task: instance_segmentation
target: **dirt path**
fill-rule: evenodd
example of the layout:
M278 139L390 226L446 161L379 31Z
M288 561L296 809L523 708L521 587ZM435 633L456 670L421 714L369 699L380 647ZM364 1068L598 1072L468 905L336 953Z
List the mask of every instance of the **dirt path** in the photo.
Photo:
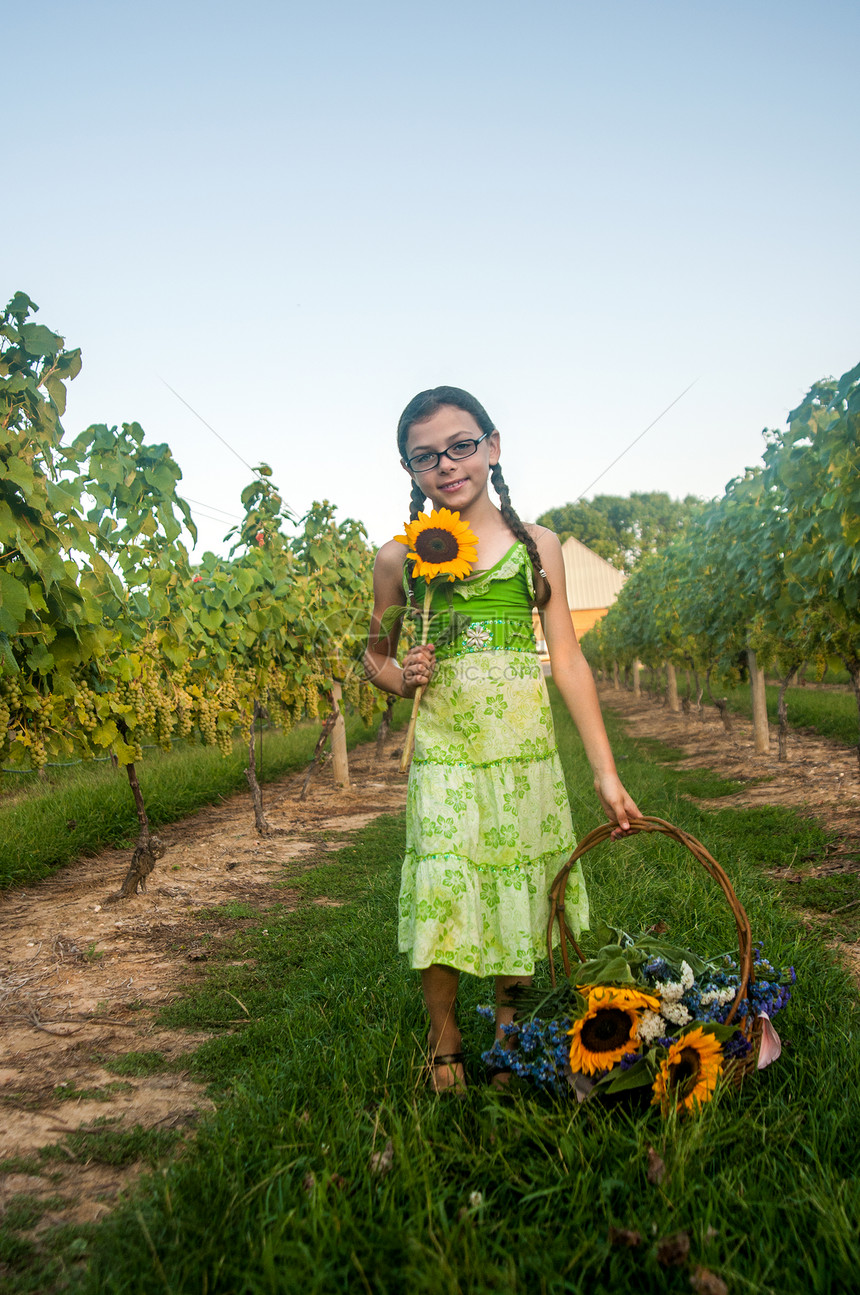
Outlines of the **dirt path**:
M0 894L0 1017L5 1045L0 1067L3 1118L0 1141L0 1213L25 1195L49 1205L34 1233L51 1224L95 1220L110 1209L117 1193L146 1167L140 1161L110 1166L87 1154L76 1135L108 1126L123 1135L136 1128L186 1131L211 1103L183 1067L183 1059L208 1036L158 1027L158 1010L204 978L207 954L238 925L225 914L206 919L202 912L234 903L264 910L274 903L297 907L299 892L282 884L307 867L302 858L336 849L379 814L401 810L407 789L389 745L379 761L372 743L350 752L350 790L336 788L329 764L314 778L307 801L296 800L304 775L289 776L264 788L267 816L284 834L262 839L255 834L249 796L239 795L159 831L169 850L149 879L148 892L117 904L103 902L120 884L128 865L128 852L109 850L66 867L54 877L24 889ZM59 1143L65 1148L49 1160L37 1156L39 1149Z
M638 700L629 692L601 684L599 691L602 705L623 717L631 736L654 738L685 752L685 758L676 763L682 769L708 768L729 779L752 784L741 791L712 802L698 801L706 807L725 808L770 804L785 805L813 815L842 837L833 854L846 861L860 852L860 783L856 749L807 732L792 730L789 738L787 763L778 762L776 734L772 729L770 754L758 755L754 748L751 720L735 714L731 715L732 733L726 733L714 707L704 707L702 715L672 714L657 701L643 696Z

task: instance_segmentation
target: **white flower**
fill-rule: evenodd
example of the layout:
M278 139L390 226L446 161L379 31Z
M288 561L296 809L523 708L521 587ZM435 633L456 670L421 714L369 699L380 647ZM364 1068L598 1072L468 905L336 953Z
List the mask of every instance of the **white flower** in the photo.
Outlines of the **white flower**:
M491 636L489 632L483 629L476 627L471 627L465 631L464 638L465 645L470 648L480 649L486 646L490 642Z
M734 999L736 992L733 988L725 988L723 989L715 989L704 991L701 995L701 1004L705 1006L715 1003L723 1005Z
M664 1002L673 1003L679 1001L685 991L682 982L658 982L655 987L655 992Z
M679 1002L663 1005L663 1012L666 1018L671 1022L680 1025L687 1024L691 1019L690 1014L685 1006Z
M471 1208L479 1208L483 1203L483 1197L481 1192L477 1191L471 1191L469 1198L469 1204Z
M692 988L694 981L694 976L691 968L686 961L682 961L681 966L681 981L684 991Z
M638 1027L638 1038L647 1045L666 1033L666 1023L663 1017L657 1012L646 1010L641 1014Z

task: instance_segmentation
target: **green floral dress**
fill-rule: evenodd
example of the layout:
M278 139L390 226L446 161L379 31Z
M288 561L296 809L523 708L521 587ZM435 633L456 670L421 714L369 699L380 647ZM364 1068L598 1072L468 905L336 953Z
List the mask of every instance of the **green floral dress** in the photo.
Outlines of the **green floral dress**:
M565 784L556 748L549 701L532 629L533 586L531 566L525 546L518 541L494 567L434 593L433 610L441 612L431 637L436 638L452 612L469 618L470 623L449 646L437 648L437 669L421 703L407 797L407 840L399 903L399 946L416 969L439 963L482 976L531 974L536 959L545 955L550 884L574 848L575 842ZM588 902L579 863L571 872L566 897L566 917L575 934L588 927ZM419 580L415 598L421 606L424 585Z

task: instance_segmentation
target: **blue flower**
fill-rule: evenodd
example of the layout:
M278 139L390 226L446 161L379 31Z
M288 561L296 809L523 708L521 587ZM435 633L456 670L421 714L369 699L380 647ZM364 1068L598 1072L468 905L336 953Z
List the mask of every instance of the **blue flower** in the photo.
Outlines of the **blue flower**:
M723 1052L725 1059L741 1058L747 1055L751 1052L752 1048L751 1044L739 1030L723 1045Z

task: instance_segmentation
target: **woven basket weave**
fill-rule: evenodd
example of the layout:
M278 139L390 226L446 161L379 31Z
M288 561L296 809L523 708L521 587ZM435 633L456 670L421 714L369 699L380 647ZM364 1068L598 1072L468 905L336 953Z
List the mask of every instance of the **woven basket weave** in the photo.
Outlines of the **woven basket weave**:
M668 836L686 848L720 886L734 918L737 930L740 982L734 1002L726 1017L726 1025L734 1021L741 1000L746 997L749 984L754 979L752 967L752 941L750 923L725 871L701 843L688 833L666 821L655 817L644 816L629 819L631 834L658 833ZM570 948L574 950L581 963L585 958L565 919L565 894L570 871L574 864L591 849L609 839L616 825L605 822L586 835L580 842L553 882L550 893L551 903L547 934L547 944L552 985L556 984L554 933L557 924L564 973L569 977L571 971ZM752 1044L752 1050L745 1058L734 1060L727 1065L725 1074L738 1084L756 1066L761 1024L749 1015L736 1022L737 1026Z

